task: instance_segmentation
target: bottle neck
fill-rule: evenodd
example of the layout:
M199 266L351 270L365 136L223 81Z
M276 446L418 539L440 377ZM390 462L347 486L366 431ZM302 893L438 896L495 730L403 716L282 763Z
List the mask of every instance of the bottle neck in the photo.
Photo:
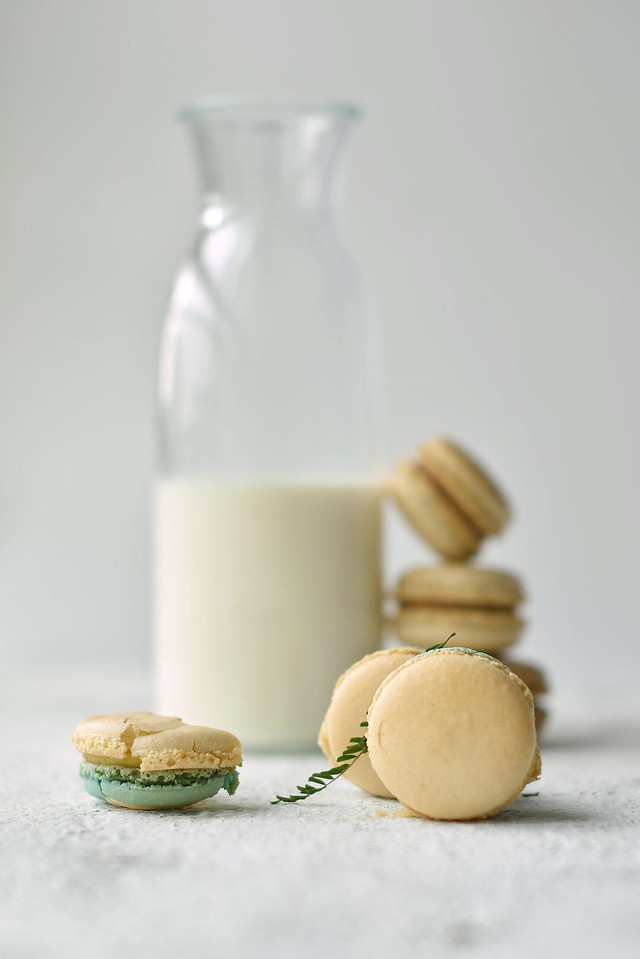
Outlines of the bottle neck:
M228 208L256 212L276 209L281 213L307 214L334 206L340 193L342 159L354 117L353 113L343 110L310 111L270 108L249 109L229 107L223 110L199 110L187 115L195 147L204 210Z

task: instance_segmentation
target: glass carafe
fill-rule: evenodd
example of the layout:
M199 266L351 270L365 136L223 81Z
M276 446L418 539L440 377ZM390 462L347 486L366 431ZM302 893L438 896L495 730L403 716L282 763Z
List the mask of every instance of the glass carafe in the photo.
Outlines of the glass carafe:
M340 231L337 210L342 158L359 111L349 104L212 101L189 106L182 112L194 142L202 192L202 209L194 245L175 282L162 334L158 387L158 474L155 493L155 661L157 709L195 722L230 729L250 748L300 748L313 745L336 678L355 660L380 646L380 490L377 468L375 352L356 267Z

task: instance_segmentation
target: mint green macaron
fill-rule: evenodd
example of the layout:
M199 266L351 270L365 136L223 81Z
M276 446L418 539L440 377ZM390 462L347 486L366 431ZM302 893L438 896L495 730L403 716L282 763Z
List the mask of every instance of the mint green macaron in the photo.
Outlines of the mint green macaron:
M240 777L236 769L226 772L213 772L207 769L141 773L138 769L93 763L85 761L80 764L80 776L87 791L93 796L122 806L151 809L175 808L195 803L214 796L223 788L231 796L237 791Z

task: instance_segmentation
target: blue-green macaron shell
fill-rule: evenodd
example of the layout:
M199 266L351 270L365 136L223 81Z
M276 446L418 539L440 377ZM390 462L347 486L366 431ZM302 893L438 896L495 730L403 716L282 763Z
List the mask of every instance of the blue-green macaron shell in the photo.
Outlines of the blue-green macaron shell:
M217 772L207 769L185 770L169 770L145 772L133 768L98 764L85 761L80 764L80 776L88 793L98 799L131 805L141 809L178 807L192 804L213 796L223 788L232 796L238 787L239 777L236 769Z

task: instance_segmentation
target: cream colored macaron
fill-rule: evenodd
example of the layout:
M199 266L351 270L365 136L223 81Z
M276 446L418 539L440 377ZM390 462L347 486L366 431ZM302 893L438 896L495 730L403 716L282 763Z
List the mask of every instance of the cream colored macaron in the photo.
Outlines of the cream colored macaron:
M483 652L494 653L511 646L517 641L524 625L523 621L512 611L501 609L488 609L431 605L433 606L405 606L398 612L394 625L399 639L409 644L428 647L439 642L443 636L455 633L457 643L462 643L466 647Z
M412 811L426 818L446 820L471 820L489 817L516 799L526 784L540 777L540 766L532 695L524 683L501 662L472 650L455 647L427 652L402 664L380 684L369 710L367 736L368 750L373 769L389 791Z
M319 746L333 764L353 737L362 735L361 723L366 720L368 708L379 685L392 671L423 651L406 647L375 651L354 664L337 681L330 704L322 724L319 736ZM356 785L374 795L388 798L392 795L372 769L368 755L364 754L358 758L345 775Z
M470 454L452 440L443 438L433 438L419 447L417 451L418 460L427 473L444 491L465 517L481 535L497 534L506 524L511 512L505 497L489 474Z
M481 535L455 505L431 479L419 463L400 461L388 481L388 489L403 514L419 535L431 546L443 556L454 559L461 559L476 553L481 541Z
M242 763L240 741L231 733L213 728L189 725L176 717L161 716L146 712L130 712L91 716L79 722L71 738L79 752L90 762L138 768L143 772L176 769L207 769L232 768Z
M403 575L399 582L397 592L399 601L404 604L411 604L512 609L524 599L523 589L518 577L502 570L476 566L459 562L450 562L435 566L416 568Z
M90 716L79 723L71 737L72 741L84 757L79 770L84 787L92 796L117 806L140 810L151 810L179 808L215 796L222 788L233 796L238 786L237 766L242 765L241 744L231 733L214 728L188 725L176 717L159 716L147 712L131 711L122 713Z

